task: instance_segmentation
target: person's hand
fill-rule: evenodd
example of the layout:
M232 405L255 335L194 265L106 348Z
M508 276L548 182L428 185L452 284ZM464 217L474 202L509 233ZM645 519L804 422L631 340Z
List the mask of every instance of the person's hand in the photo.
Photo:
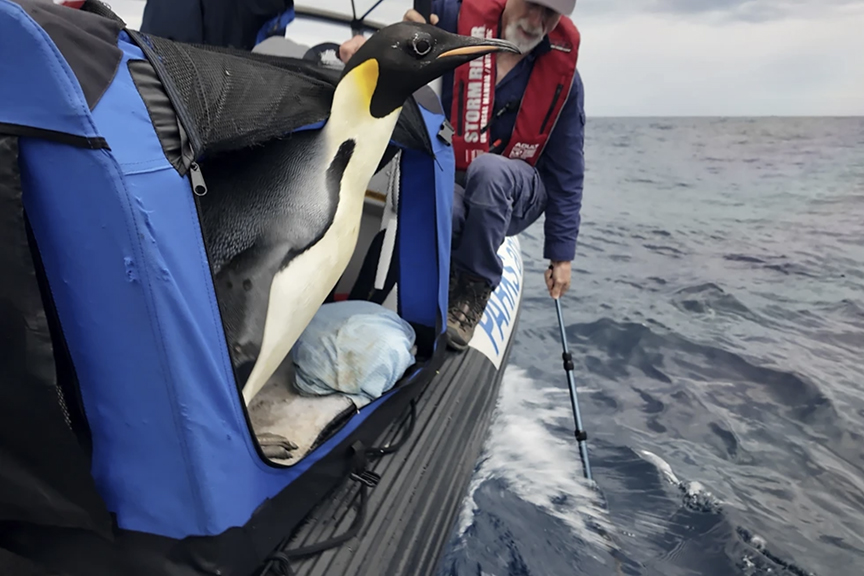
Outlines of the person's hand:
M338 57L343 63L347 63L350 59L366 41L366 37L362 35L356 35L340 45Z
M552 261L549 267L545 272L546 285L552 298L557 299L565 294L569 288L571 281L571 262L567 261Z
M403 21L409 21L421 23L426 23L425 19L420 13L413 9L409 9L403 17ZM439 19L436 14L430 14L430 20L432 25L437 25Z

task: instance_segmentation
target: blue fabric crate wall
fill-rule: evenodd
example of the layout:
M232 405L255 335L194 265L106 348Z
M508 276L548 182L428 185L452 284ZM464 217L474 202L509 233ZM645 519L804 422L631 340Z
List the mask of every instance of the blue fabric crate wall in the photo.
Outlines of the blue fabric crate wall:
M421 111L431 140L434 160L419 151L405 149L402 154L400 193L399 237L400 271L399 298L402 317L411 322L434 328L440 333L445 332L448 294L452 221L453 185L455 177L455 161L452 146L438 135L446 118L441 110L430 110L421 106ZM434 191L430 189L430 183L434 183Z
M219 534L232 527L244 525L262 504L279 494L358 430L398 389L368 405L328 441L290 468L273 467L259 457L233 373L190 183L166 158L146 107L129 72L129 63L146 57L124 31L116 37L121 56L112 81L91 111L73 70L49 35L19 3L0 0L0 53L19 56L0 59L0 122L29 134L20 138L24 202L79 384L81 401L92 436L92 474L100 493L121 528L172 537ZM438 326L446 305L453 151L436 137L444 115L422 110L437 158L406 150L404 172L424 176L404 183L412 191L402 208L403 231L416 226L416 237L402 233L401 294L404 317L425 325Z

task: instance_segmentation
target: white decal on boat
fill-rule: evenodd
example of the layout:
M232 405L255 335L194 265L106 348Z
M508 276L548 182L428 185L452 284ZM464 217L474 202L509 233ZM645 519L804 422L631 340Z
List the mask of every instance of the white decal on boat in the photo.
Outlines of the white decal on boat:
M522 293L523 265L518 237L507 237L498 252L503 264L503 272L500 284L492 294L479 324L469 345L487 356L496 368L500 368L503 355L512 334L515 321L515 314L520 302Z

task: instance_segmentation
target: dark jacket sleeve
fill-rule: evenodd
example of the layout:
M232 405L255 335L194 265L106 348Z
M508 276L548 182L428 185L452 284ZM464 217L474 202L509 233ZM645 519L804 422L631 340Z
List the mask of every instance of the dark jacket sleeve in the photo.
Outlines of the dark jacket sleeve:
M205 0L148 0L144 9L141 28L142 32L183 42L198 43L249 50L253 49L258 32L268 21L293 6L293 0Z
M293 0L244 0L241 4L251 13L257 16L263 16L269 19L294 6Z
M204 36L201 0L147 0L144 8L140 32L177 41L191 43L204 43Z
M459 8L461 4L459 1L449 0L432 0L432 4L431 9L432 13L439 17L439 26L446 30L455 31Z
M548 141L537 167L546 189L547 195L544 230L545 235L544 258L560 261L572 261L575 256L576 243L580 225L584 175L584 156L583 152L585 119L584 106L584 92L581 77L577 71L574 77L573 85L560 117Z

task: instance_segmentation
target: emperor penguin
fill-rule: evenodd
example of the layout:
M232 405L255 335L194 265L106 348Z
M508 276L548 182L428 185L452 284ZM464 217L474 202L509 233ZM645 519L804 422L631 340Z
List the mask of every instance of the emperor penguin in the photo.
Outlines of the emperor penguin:
M345 271L357 242L366 190L386 151L405 101L418 89L460 65L495 51L519 52L515 45L502 40L476 38L453 34L427 24L402 22L380 29L367 40L344 67L335 89L328 119L321 130L302 130L250 150L218 157L201 166L209 190L201 199L201 218L225 332L243 398L247 405L275 372Z

